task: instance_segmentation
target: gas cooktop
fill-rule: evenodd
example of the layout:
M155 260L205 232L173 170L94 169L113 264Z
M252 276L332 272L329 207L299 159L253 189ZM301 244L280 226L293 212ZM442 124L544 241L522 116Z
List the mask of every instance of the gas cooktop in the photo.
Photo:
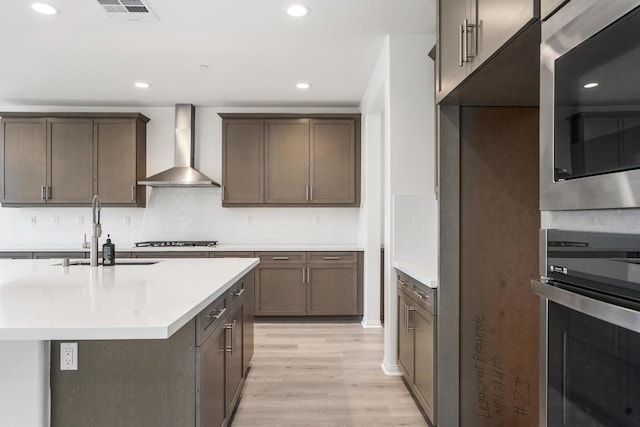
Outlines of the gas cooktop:
M137 247L214 247L218 245L218 241L146 241L144 242L136 242L135 245Z

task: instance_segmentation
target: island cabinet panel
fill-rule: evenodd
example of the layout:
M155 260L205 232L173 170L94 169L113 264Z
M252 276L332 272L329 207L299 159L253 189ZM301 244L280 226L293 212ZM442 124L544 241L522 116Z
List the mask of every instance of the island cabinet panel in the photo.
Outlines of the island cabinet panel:
M536 21L540 14L539 0L439 0L438 5L438 20L437 77L436 89L438 102L443 99L498 52L504 48L524 30Z
M354 204L356 200L356 150L354 124L354 120L310 120L310 191L309 198L311 204Z
M112 427L116 425L125 427L157 427L196 426L196 407L194 397L196 387L195 368L195 321L192 320L167 340L80 341L78 348L78 371L60 371L60 342L52 342L51 361L51 427Z
M223 126L222 149L223 163L223 181L222 196L224 205L243 204L260 204L264 202L264 120L225 120Z
M146 128L137 119L94 119L94 136L97 149L97 192L102 204L145 206L145 186L138 186L137 181L145 178L146 170L146 143Z
M244 305L253 283L254 271L250 271L172 336L165 340L95 340L78 342L78 371L60 371L60 341L52 341L51 350L51 427L177 427L223 427L227 425L240 397L253 351L253 331L249 340L247 329L253 329L253 312Z
M223 206L261 206L265 207L284 206L306 207L315 205L342 207L360 205L360 116L351 114L321 115L219 114L223 119Z
M265 133L266 137L265 148L265 202L279 204L307 204L309 200L309 120L302 119L280 120L269 120L265 122Z
M93 195L98 194L103 205L124 206L145 206L146 198L144 186L137 186L137 181L146 176L146 124L149 119L140 114L125 113L2 113L0 140L0 177L1 203L6 206L34 206L38 205L81 206L90 206Z

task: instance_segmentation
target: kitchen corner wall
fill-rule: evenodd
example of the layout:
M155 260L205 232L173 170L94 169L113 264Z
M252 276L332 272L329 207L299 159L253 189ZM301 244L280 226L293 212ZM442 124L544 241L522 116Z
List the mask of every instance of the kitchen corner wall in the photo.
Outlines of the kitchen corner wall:
M103 240L109 233L116 245L127 246L137 241L170 239L191 240L218 240L223 244L360 244L360 208L221 208L221 188L156 188L147 190L147 208L102 208ZM91 208L0 208L0 248L41 247L80 247L84 233L91 234ZM69 111L110 112L115 111L140 112L151 119L147 126L147 176L173 166L174 108L90 107L26 107L4 106L1 111ZM196 168L221 183L221 134L222 124L217 112L306 113L355 113L357 109L320 109L258 108L227 109L201 108L196 108Z

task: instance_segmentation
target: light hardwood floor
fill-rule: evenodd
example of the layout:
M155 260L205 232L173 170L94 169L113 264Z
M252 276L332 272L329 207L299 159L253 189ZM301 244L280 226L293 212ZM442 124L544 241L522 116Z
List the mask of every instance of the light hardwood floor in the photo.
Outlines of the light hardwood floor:
M359 323L255 323L255 353L239 406L232 427L293 426L423 426L427 425L400 377L386 376L381 369L383 349L383 329L363 329Z

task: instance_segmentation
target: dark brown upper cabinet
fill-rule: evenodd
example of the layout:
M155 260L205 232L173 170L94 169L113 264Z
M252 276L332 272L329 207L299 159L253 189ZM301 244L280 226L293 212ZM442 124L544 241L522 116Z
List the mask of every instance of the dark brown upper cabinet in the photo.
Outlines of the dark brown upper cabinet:
M531 24L537 20L540 14L539 0L438 0L438 38L436 80L436 95L438 103L460 86L463 81L507 45Z
M146 124L149 119L139 114L41 113L0 113L2 117L0 140L0 182L1 202L3 206L89 206L94 194L99 194L103 205L124 206L144 206L146 200L143 186L138 188L135 183L146 175Z
M223 128L222 147L223 204L260 204L264 202L264 120L224 120Z
M220 114L223 120L223 206L359 206L360 176L360 115L270 115Z
M94 128L93 135L97 152L97 183L97 193L102 203L109 205L124 205L144 206L146 198L145 186L138 186L137 181L146 178L146 125L142 120L131 118L102 118L93 120Z

